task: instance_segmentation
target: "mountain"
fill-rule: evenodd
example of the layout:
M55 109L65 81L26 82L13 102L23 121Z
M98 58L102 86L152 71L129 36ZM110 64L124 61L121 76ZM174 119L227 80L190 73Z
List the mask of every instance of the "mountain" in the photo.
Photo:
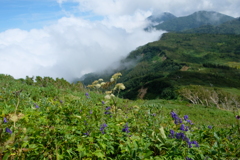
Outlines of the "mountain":
M154 26L154 28L158 29L159 30L163 30L177 32L184 31L190 29L197 28L204 25L213 25L215 26L223 23L229 21L234 20L234 18L230 16L225 15L217 12L209 11L199 11L190 15L182 17L174 18Z
M240 85L239 81L240 77L240 65L240 35L225 35L203 34L170 33L165 33L159 41L152 42L138 48L130 53L128 57L122 61L123 64L127 62L136 61L135 66L129 68L122 66L121 69L114 70L114 72L121 72L123 76L118 80L126 85L126 90L122 91L121 96L130 99L135 99L139 97L147 99L163 98L168 99L173 99L178 97L178 90L183 87L187 87L191 85L199 85L207 87L211 87L212 86L224 89L236 88L240 89ZM91 77L85 79L83 83L88 84L93 82L93 78L97 79L102 78L106 81L110 80L111 74L91 74Z
M233 20L229 21L228 21L224 23L217 26L207 25L202 26L198 28L187 30L183 32L186 33L200 33L217 34L235 34L239 35L240 33L240 17Z
M162 14L158 15L148 16L150 17L146 18L152 22L156 23L160 23L166 21L176 18L176 16L172 14L167 12L163 12Z

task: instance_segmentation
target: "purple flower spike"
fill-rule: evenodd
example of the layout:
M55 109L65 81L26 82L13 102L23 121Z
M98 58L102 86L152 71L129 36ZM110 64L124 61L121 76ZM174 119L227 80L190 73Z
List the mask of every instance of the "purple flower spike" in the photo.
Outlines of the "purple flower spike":
M192 125L194 124L191 122L192 121L187 119L186 122L187 122Z
M190 143L195 144L195 147L199 147L199 145L197 141L193 141Z
M110 105L108 108L107 106L105 110L110 110L111 109Z
M107 124L103 124L102 126L101 124L100 131L103 133L101 134L105 134L105 132L104 131L107 126Z
M126 123L126 124L122 130L122 132L124 132L129 133L130 131L129 130L128 123Z
M5 122L3 123L7 123L8 122L5 116L3 121Z
M6 132L10 134L12 134L12 131L8 128L6 128Z
M175 134L174 130L170 130L170 134L169 137L174 138L175 138Z
M184 119L185 121L189 118L188 115L184 115Z

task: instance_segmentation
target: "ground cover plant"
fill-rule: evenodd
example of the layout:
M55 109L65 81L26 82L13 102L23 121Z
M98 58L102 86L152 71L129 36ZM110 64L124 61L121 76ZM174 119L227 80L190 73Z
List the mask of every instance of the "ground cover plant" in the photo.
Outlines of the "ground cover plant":
M80 159L121 159L125 160L130 159L184 159L191 160L206 159L210 160L231 159L238 159L240 156L240 114L238 108L231 110L222 110L212 106L206 106L188 103L187 101L180 101L154 100L150 101L142 100L131 101L131 100L118 98L119 93L123 90L128 89L121 83L117 82L121 75L120 73L116 73L108 80L98 79L86 88L80 82L71 84L63 79L53 79L49 77L41 78L26 77L26 79L21 79L17 80L7 75L0 75L0 159Z

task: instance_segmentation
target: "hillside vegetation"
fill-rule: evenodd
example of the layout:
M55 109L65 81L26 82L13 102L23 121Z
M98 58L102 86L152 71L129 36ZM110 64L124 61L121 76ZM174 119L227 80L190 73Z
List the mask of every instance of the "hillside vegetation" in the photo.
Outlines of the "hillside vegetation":
M26 79L16 79L7 75L0 75L0 160L15 159L50 159L64 160L89 159L118 159L122 160L133 159L157 159L161 160L166 159L210 159L214 160L225 159L237 159L240 155L238 148L240 147L240 141L239 137L240 131L239 125L240 119L240 113L236 110L232 112L224 110L220 110L215 107L205 107L198 105L192 105L183 101L173 101L159 100L145 101L143 100L133 101L117 98L119 91L125 89L124 84L116 82L122 74L118 73L111 77L111 81L95 80L92 87L90 87L92 91L85 89L81 83L71 84L63 79L53 79L49 77L26 77Z
M131 68L122 66L118 71L124 75L118 80L125 84L127 89L122 92L121 96L125 98L134 99L138 98L151 99L161 98L168 99L176 99L180 97L186 97L181 90L183 88L192 88L191 85L200 85L204 88L199 88L199 92L215 91L218 96L222 94L228 97L235 97L239 100L240 90L239 92L240 85L239 81L240 77L240 51L240 43L238 35L222 35L200 34L165 33L159 41L153 42L140 47L134 51L132 51L126 59L122 60L122 64L129 62L135 62L135 66ZM109 79L108 75L89 74L83 82L87 84L91 83L94 79L102 78ZM221 103L219 98L218 103Z
M232 34L239 35L240 33L240 18L239 18L229 21L217 26L208 25L204 25L198 28L192 29L190 29L183 32L185 33L200 33L217 34Z

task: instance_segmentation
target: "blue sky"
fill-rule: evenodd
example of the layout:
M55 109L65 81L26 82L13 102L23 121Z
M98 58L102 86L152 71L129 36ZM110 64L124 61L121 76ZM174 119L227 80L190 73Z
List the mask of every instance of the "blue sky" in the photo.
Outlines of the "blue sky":
M27 76L46 76L64 78L70 81L75 78L90 72L98 72L108 68L116 68L120 59L126 57L130 52L138 47L150 42L158 40L165 31L159 31L145 32L143 29L150 23L145 19L151 15L157 15L163 12L169 12L177 16L185 16L200 10L215 11L235 17L240 17L240 0L141 0L0 0L0 74L7 74L17 78L24 78Z
M0 0L0 32L10 29L17 28L25 30L35 29L39 29L43 27L54 23L59 19L66 16L75 16L84 17L88 19L96 20L97 19L101 19L101 17L99 16L94 16L88 12L80 12L78 9L78 3L76 2L65 2L61 4L54 0Z

